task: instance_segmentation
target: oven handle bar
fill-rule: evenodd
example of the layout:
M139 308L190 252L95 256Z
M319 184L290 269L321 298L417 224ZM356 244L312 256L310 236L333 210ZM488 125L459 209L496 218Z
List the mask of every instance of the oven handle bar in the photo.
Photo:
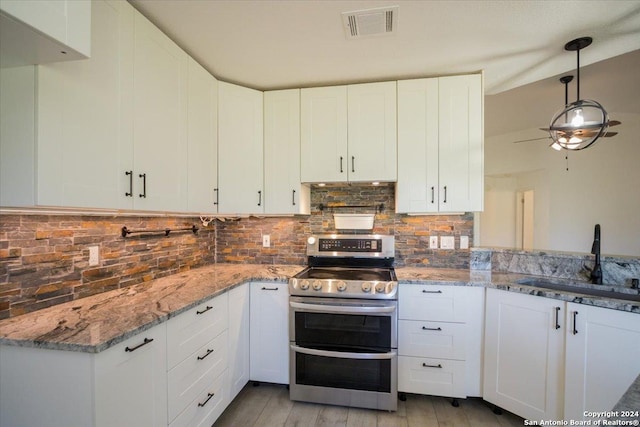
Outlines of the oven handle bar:
M290 306L295 309L300 309L306 311L329 313L339 313L362 314L386 314L396 312L396 306L371 306L367 307L359 306L326 305L302 303L290 301Z
M355 359L378 360L384 360L391 359L397 356L397 352L394 351L386 353L358 353L350 352L330 351L306 348L291 344L290 347L293 351L300 353L317 356L326 357L330 357L346 359Z

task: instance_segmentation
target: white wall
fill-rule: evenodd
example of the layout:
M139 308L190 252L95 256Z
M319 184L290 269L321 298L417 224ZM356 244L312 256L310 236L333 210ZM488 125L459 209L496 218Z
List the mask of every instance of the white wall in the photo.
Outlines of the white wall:
M544 140L515 144L511 141L546 135L541 131L536 129L485 138L485 210L480 216L480 246L492 246L513 247L515 240L515 193L520 190L535 190L534 248L587 253L591 250L594 225L599 222L602 228L602 254L640 256L640 115L610 113L610 117L623 123L610 130L620 132L616 137L599 139L594 146L579 152L569 152L568 164L565 159L566 151L559 152L548 148L549 140Z

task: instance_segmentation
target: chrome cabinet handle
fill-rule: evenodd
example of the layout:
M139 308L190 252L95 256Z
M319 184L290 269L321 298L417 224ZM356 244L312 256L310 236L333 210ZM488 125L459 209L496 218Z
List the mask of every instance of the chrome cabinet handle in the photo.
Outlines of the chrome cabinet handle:
M140 344L136 346L131 348L127 346L125 349L125 352L132 352L150 343L155 340L152 338L144 338L143 342Z
M139 174L139 178L142 178L143 180L143 192L140 194L139 195L140 198L146 198L146 173L142 173L144 174Z
M125 196L128 197L133 197L133 171L126 171L124 175L129 176L129 192L125 192Z

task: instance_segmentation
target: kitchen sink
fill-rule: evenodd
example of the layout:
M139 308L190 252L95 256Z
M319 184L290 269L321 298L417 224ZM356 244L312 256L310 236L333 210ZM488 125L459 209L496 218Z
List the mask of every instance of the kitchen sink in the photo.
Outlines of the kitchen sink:
M590 295L591 296L611 298L630 301L640 302L640 295L637 290L625 288L620 289L616 289L610 286L604 285L596 285L573 283L559 283L548 279L538 278L529 278L516 281L518 284L537 287L559 291Z

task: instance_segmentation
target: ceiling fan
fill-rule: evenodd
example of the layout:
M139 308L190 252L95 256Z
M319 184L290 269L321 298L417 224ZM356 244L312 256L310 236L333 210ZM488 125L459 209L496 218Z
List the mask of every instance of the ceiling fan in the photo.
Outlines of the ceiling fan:
M600 130L598 125L591 129L590 130L588 125L583 125L581 129L575 130L569 129L569 127L565 130L558 127L556 129L561 136L567 140L570 145L571 143L571 138L576 138L581 140L590 138L597 134ZM512 141L514 143L521 143L541 140L552 139L549 134L549 127L545 128L538 128L541 130L547 132L546 136L534 138ZM573 79L573 75L568 75L560 78L559 81L565 85L565 105L568 105L568 85ZM618 132L612 132L607 130L599 137L612 137L618 134ZM608 128L614 126L620 125L622 122L615 120L608 120ZM550 146L559 150L560 148L555 148L555 143L550 145Z

